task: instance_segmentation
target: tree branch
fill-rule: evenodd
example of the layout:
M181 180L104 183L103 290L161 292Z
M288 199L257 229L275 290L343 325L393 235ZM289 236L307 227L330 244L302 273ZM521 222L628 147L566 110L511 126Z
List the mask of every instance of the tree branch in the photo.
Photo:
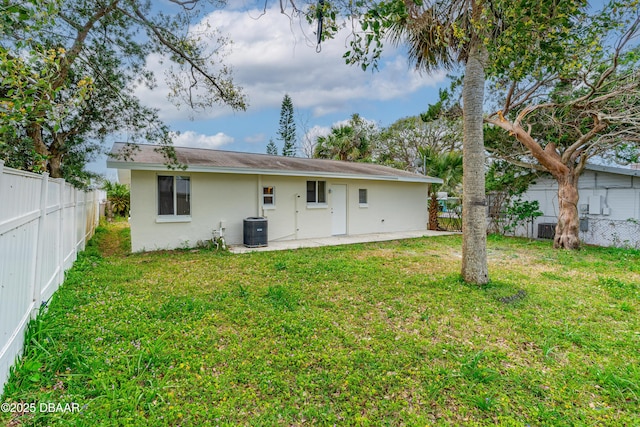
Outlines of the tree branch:
M512 123L505 119L486 118L485 122L495 125L507 131L517 139L524 147L530 151L532 156L554 176L565 173L567 168L561 161L560 157L552 144L548 144L544 150L541 145L516 122Z
M580 150L582 150L584 145L594 138L594 137L608 126L607 122L600 121L600 119L596 116L594 116L594 123L592 128L588 132L577 139L575 143L574 143L565 150L562 156L562 161L566 164L570 162L570 160L575 158L575 153Z
M140 11L138 7L132 6L133 10L136 16L143 22L145 26L151 30L161 44L167 48L174 54L185 61L191 66L192 70L194 69L215 88L221 98L226 100L227 96L225 91L211 75L199 65L198 65L194 59L185 54L183 50L177 48L171 41L167 40L159 30L156 25L149 21L144 14Z
M98 21L116 9L120 0L115 0L106 7L100 8L83 26L71 24L68 19L65 19L70 25L78 30L76 37L72 46L66 53L63 61L61 61L61 69L58 77L52 84L54 89L60 88L64 83L69 73L71 66L82 49L89 33Z

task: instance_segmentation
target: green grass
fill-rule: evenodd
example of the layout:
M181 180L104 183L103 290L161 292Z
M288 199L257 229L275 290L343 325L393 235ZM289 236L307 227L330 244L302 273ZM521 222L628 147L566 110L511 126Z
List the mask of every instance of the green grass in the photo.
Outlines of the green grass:
M128 228L119 223L100 228L47 309L29 327L25 352L6 387L2 402L30 402L79 403L81 413L0 414L0 424L17 425L139 426L262 425L384 425L625 426L640 424L640 252L589 247L577 252L553 251L548 243L493 236L489 238L490 285L479 287L460 282L461 237L454 236L288 251L236 255L206 250L127 254Z

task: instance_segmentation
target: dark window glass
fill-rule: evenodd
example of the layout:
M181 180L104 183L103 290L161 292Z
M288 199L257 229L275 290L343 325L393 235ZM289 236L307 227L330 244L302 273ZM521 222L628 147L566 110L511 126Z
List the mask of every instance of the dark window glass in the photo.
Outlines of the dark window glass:
M190 215L190 178L177 176L176 179L176 199L177 215Z
M318 181L317 184L318 184L317 193L318 196L317 201L319 203L326 203L326 197L325 186L326 182L324 181Z
M359 189L359 203L362 204L366 204L368 203L367 198L367 189Z
M316 201L316 181L307 181L307 202L310 203L315 203Z
M307 203L326 203L326 181L307 181Z
M173 215L174 211L173 186L174 180L173 176L158 176L158 215Z
M158 215L190 215L190 178L178 176L158 176Z

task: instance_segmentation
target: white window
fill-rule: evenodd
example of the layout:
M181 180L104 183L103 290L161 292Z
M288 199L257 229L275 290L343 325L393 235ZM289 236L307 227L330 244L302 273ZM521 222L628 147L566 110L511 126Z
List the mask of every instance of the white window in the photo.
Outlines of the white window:
M186 216L190 215L190 177L182 176L158 176L158 216Z
M268 207L275 207L275 187L271 186L265 186L267 187L263 187L263 191L262 195L263 199L263 206Z
M322 204L326 203L326 181L307 181L307 203Z

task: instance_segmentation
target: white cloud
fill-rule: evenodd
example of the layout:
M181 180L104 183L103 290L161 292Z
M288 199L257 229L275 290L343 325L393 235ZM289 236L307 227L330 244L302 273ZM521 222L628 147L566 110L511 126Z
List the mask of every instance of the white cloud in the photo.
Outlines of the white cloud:
M182 147L216 149L224 145L234 143L234 138L221 132L214 135L207 135L201 134L191 131L187 131L179 134L173 134L174 146Z
M316 117L343 110L354 101L365 101L369 102L402 98L426 86L434 86L445 80L445 72L423 76L412 68L401 53L390 46L386 48L379 72L363 72L359 67L346 65L342 56L347 49L348 29L343 30L335 39L324 42L320 53L315 52L315 25L309 26L299 18L290 19L279 12L279 6L275 5L265 13L260 9L224 9L213 12L206 18L211 28L216 28L233 41L230 52L223 61L234 69L234 81L243 88L248 97L250 111L257 111L269 108L278 108L285 93L291 96L296 108L309 108ZM191 114L188 110L178 111L170 105L166 98L168 90L160 71L158 75L159 87L153 91L139 87L135 93L160 110L163 119L185 119ZM232 113L231 108L220 106L205 114L198 114L199 119L225 116ZM159 58L150 56L147 61L152 69L161 70L167 65L160 64Z
M318 137L322 136L326 136L330 134L331 133L331 129L330 127L316 125L316 126L312 127L309 131L307 131L304 137L305 140L315 141Z

